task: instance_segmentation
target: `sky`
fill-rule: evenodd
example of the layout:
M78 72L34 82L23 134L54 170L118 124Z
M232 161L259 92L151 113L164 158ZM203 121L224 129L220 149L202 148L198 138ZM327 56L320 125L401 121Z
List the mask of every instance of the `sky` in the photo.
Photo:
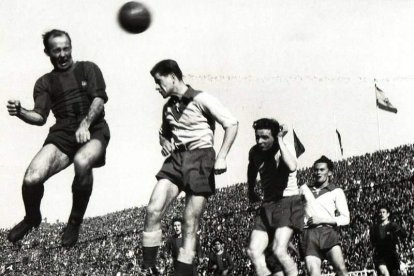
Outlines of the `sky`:
M414 142L414 129L410 119L414 118L414 53L414 37L410 32L414 23L414 3L410 1L321 1L280 1L212 0L208 1L172 0L141 1L150 9L152 24L146 32L134 35L124 32L116 22L117 12L125 1L74 0L70 1L42 0L37 1L3 0L0 4L0 168L0 228L9 228L21 220L25 214L20 190L24 173L31 160L40 149L54 119L51 113L46 125L41 127L28 125L7 113L6 102L10 99L19 99L27 109L33 108L33 85L38 78L53 69L43 50L41 35L52 28L64 29L71 34L74 60L87 60L95 62L102 70L107 86L108 102L105 106L106 118L111 130L111 140L107 150L107 165L94 171L94 190L85 216L97 216L127 208L146 205L156 181L154 176L161 167L163 160L158 142L158 133L164 101L155 90L155 83L148 72L156 62L166 58L176 59L185 75L185 82L218 98L239 119L239 133L227 159L228 169L226 174L216 177L217 188L246 181L247 156L250 147L254 145L253 120L264 117L271 117L289 125L290 131L286 139L291 142L293 128L307 150L299 159L299 167L306 167L323 154L336 160ZM71 206L71 185L74 174L72 166L47 181L41 208L43 216L50 222L67 220ZM397 114L376 109L374 80L398 109ZM215 149L219 149L224 133L218 125L216 132ZM344 153L341 157L335 129L341 133Z

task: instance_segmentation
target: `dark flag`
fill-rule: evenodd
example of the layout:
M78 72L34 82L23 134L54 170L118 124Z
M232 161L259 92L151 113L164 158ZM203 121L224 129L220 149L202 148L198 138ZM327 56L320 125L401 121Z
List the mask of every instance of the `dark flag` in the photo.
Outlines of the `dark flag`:
M305 148L297 136L294 130L293 131L294 141L294 145L296 153L296 157L298 158L299 156L305 152Z
M336 128L336 132L338 139L341 152L341 155L343 155L343 150L341 138L341 135L337 129Z
M397 113L397 108L392 105L389 100L385 95L385 94L382 90L378 88L376 84L375 83L376 95L376 103L378 107L379 108L383 110L395 113Z

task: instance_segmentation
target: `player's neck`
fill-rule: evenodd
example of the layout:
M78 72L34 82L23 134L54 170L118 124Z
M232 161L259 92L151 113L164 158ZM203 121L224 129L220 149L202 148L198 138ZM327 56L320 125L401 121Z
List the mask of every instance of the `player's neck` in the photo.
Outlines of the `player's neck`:
M326 182L321 183L315 182L314 187L318 189L321 189L327 187L329 184L329 180L324 181Z
M176 86L174 90L174 96L178 97L180 100L184 94L185 94L188 89L188 86L182 81L180 81Z
M387 220L382 221L381 224L382 225L387 225L389 222L388 218Z

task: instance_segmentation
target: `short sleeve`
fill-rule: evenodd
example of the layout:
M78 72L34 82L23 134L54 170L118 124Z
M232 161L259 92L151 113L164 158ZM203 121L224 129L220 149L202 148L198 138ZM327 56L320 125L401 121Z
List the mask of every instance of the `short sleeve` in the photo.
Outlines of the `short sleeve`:
M92 99L96 97L99 97L103 99L105 103L108 101L108 97L106 93L106 85L101 71L97 65L91 62L85 62L85 72L87 79L88 85L87 83L88 96Z
M33 111L34 111L42 116L44 120L46 120L50 112L51 106L51 102L50 95L48 91L47 81L45 80L45 76L37 80L34 87L33 97L34 99L34 107Z

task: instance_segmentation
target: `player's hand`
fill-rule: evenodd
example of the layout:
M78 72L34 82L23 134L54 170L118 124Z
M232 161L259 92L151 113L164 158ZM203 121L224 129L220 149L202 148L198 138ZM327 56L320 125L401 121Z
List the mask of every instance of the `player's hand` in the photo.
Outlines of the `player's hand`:
M260 201L261 200L259 196L256 192L252 191L254 192L249 192L248 196L250 203L255 203Z
M283 138L286 134L288 132L288 128L286 124L280 124L279 129L278 135L277 133L278 138Z
M88 142L90 139L90 134L89 127L82 121L80 125L75 134L77 143L82 144Z
M9 100L7 104L7 109L9 113L10 116L16 116L20 115L21 109L21 104L19 100Z
M227 167L226 160L223 158L217 158L215 162L214 171L215 174L218 175L223 173L227 171Z
M166 157L170 155L174 150L175 148L174 144L169 141L165 141L162 146L162 148L161 152L164 157Z
M323 224L325 222L322 218L317 216L312 216L314 217L310 217L308 220L307 224L310 225L316 225Z

